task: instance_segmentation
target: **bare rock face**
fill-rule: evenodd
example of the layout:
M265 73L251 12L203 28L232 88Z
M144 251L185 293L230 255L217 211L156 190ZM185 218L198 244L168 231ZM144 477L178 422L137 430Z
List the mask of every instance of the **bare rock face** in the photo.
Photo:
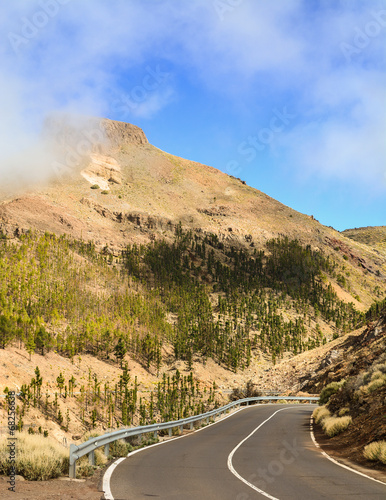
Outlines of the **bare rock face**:
M105 132L108 145L114 148L123 148L127 145L141 145L148 144L148 141L142 129L132 124L104 119L100 120L101 127Z
M142 129L134 125L102 118L78 116L66 114L53 114L46 119L44 125L42 133L42 138L55 152L59 159L66 163L79 164L92 153L107 154L127 149L129 147L144 145L149 143Z
M121 167L115 159L111 157L95 153L90 155L90 162L88 166L81 171L81 175L89 182L92 184L96 184L103 189L109 189L109 183L122 184L122 176Z

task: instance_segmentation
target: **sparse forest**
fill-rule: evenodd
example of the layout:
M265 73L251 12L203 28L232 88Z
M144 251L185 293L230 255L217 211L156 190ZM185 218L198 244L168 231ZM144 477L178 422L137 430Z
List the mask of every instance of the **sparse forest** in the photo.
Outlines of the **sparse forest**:
M178 373L164 378L145 400L138 398L138 382L129 378L126 353L153 373L159 373L166 356L165 346L174 360L183 360L190 371L195 358L205 363L208 358L235 372L249 366L257 352L262 352L276 362L286 351L296 354L328 341L319 324L328 325L335 337L354 328L366 319L352 305L340 301L328 281L337 277L336 265L331 258L287 238L269 240L264 250L223 245L216 235L186 232L178 225L174 241L156 240L146 245L130 245L119 255L113 255L107 247L98 253L93 244L47 233L41 234L30 232L10 241L3 237L0 242L0 348L15 344L25 347L28 353L46 354L50 349L75 361L87 353L120 366L122 373L119 382L110 387L90 376L87 384L80 384L73 377L66 381L61 373L57 379L57 391L53 394L43 393L39 370L29 384L22 387L19 427L23 427L23 417L31 404L66 429L69 423L69 416L64 414L59 403L64 398L76 398L79 405L79 419L90 429L100 422L109 427L177 418L204 411L215 404L215 392L204 393L192 376L182 376ZM375 314L380 306L374 305Z

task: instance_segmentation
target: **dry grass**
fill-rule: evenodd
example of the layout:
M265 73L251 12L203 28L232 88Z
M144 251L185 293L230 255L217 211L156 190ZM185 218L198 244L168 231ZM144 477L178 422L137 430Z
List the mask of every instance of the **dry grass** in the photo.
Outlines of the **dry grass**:
M321 407L316 408L313 413L313 417L316 424L320 424L322 423L324 419L329 418L331 415L329 411L325 406L321 406Z
M366 227L355 229L351 229L343 231L343 235L351 239L374 247L385 254L386 250L386 226L379 226L377 227Z
M331 417L324 418L322 422L322 426L325 433L330 437L336 436L348 428L352 421L352 418L349 416L337 417L329 416Z
M69 458L69 453L67 449L51 438L46 438L40 435L31 435L26 432L16 433L16 461L15 466L17 474L22 476L28 480L45 480L58 477L63 474L68 474ZM8 461L7 437L3 437L0 441L0 473L8 475L12 466Z
M377 378L371 381L366 388L369 393L375 392L377 390L383 386L386 382L386 377L384 374L382 378Z
M370 371L365 374L363 379L364 385L363 384L357 392L356 390L356 395L359 396L363 394L369 394L375 392L386 384L386 374L379 370L372 372ZM366 386L366 382L368 382Z
M363 453L365 457L366 458L370 460L376 461L380 461L381 463L386 464L386 441L379 441L377 442L373 442L366 446L365 447Z

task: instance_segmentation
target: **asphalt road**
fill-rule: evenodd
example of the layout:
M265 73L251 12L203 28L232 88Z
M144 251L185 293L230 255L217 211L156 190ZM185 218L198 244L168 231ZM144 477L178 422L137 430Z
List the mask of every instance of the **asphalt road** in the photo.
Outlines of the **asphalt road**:
M110 481L110 489L115 500L142 499L154 498L172 500L246 500L269 498L273 499L314 500L327 499L386 500L386 486L342 468L327 459L314 444L310 436L309 421L314 405L277 405L258 405L247 408L217 423L192 434L141 451L125 459L115 468Z

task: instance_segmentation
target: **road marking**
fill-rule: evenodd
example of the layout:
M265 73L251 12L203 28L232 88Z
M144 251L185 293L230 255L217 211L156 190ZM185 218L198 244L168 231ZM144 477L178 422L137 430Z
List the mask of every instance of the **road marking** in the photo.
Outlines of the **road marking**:
M250 483L238 473L233 466L232 460L235 452L239 449L242 444L246 441L256 432L267 422L272 418L279 412L289 409L298 408L296 407L291 407L285 408L280 409L275 412L258 426L232 450L228 457L227 465L230 472L252 489L256 491L262 495L272 500L280 500Z
M125 458L126 457L122 457L122 458L117 459L107 470L104 475L103 480L103 486L104 496L106 500L114 500L110 487L110 479L112 474L115 469Z
M320 445L318 444L314 435L313 428L313 418L311 414L310 421L310 432L312 440L315 446L320 449L321 454L324 456L329 460L335 464L352 472L379 483L383 485L385 485L386 483L377 479L374 478L354 469L339 462L330 456L320 448Z
M131 452L125 457L120 458L115 461L106 471L103 477L103 489L105 500L115 500L113 496L111 491L110 484L111 477L115 469L122 461L131 456L135 454L148 449L152 447L160 445L186 437L194 433L198 432L216 424L222 422L226 419L245 409L252 407L248 405L240 408L224 417L221 418L215 422L205 426L190 433L167 440L160 442L135 450Z

